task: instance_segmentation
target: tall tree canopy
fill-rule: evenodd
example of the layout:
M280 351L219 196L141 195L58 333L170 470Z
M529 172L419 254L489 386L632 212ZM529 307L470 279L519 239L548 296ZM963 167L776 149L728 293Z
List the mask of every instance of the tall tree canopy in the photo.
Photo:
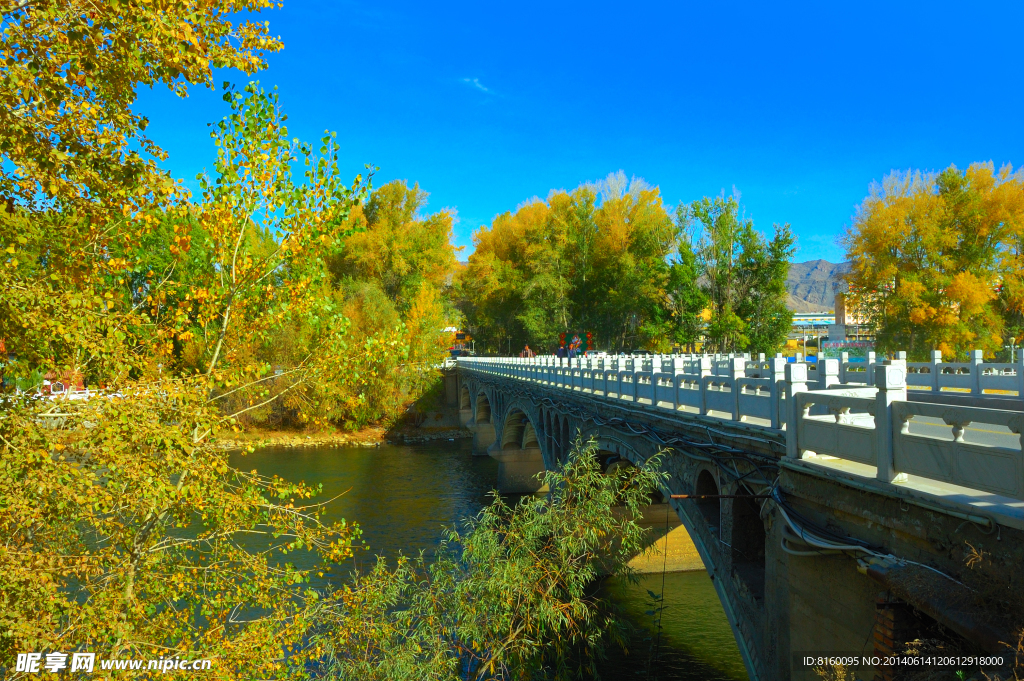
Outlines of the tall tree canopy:
M615 351L642 348L662 351L706 341L708 347L723 351L750 349L772 353L784 340L792 318L785 306L785 281L794 244L788 226L777 226L771 241L754 230L751 221L738 219L738 203L733 199L705 199L677 207L674 221L656 189L637 179L629 183L620 171L597 185L584 185L571 192L551 192L547 201L531 200L514 212L498 216L490 228L483 228L475 234L476 248L460 278L466 313L480 346L490 351L509 352L527 343L544 350L554 349L561 333L586 329L594 334L597 347Z
M677 230L663 204L658 190L635 178L630 184L621 172L596 185L584 185L571 192L552 192L546 201L532 200L514 212L498 216L490 228L482 228L475 235L476 248L460 278L467 314L479 344L494 351L521 348L524 343L553 350L561 332L584 329L593 331L599 344L618 349L664 344L670 316L665 307L669 274L668 257L675 248Z
M445 209L429 215L421 215L428 195L417 186L395 180L373 191L366 204L355 208L348 222L352 232L343 245L328 261L336 296L351 324L347 334L351 344L360 345L383 343L398 339L407 351L400 364L362 375L370 380L361 402L349 404L357 424L394 416L403 408L410 392L415 393L435 372L434 367L451 343L452 335L444 333L444 329L459 322L460 314L450 302L457 250L451 242L455 212ZM382 351L380 355L385 358L395 354Z
M791 325L792 315L785 305L786 293L785 283L794 249L794 240L788 225L775 225L773 238L769 241L754 229L752 220L739 218L739 202L733 197L705 198L679 211L679 220L693 231L694 258L699 275L697 282L709 304L709 318L705 333L707 349L717 352L733 352L743 350L770 353L783 343Z
M940 349L946 358L964 358L971 349L981 349L990 354L1001 350L1005 338L1024 336L1024 173L1007 165L996 172L992 163L979 163L960 171L954 165L939 173L893 172L880 184L873 185L843 240L853 267L848 278L852 303L876 328L878 350L887 351L906 350L912 358L924 359L932 349Z
M166 193L173 185L156 163L165 155L145 134L148 120L134 110L137 86L162 84L184 97L189 84L213 85L213 68L237 68L249 73L262 68L264 55L282 48L265 23L252 21L234 22L231 16L273 7L273 0L121 0L94 2L87 0L36 0L5 3L0 15L0 59L4 63L0 87L0 196L24 205L74 206L76 211L94 211L107 204L131 204Z
M456 250L451 243L455 213L447 209L425 216L418 214L426 204L427 194L416 185L410 188L406 182L397 180L381 186L372 193L365 207L359 207L353 213L351 220L355 233L346 240L344 248L332 264L332 269L340 279L372 281L402 310L407 310L423 285L440 290L448 288L457 265Z

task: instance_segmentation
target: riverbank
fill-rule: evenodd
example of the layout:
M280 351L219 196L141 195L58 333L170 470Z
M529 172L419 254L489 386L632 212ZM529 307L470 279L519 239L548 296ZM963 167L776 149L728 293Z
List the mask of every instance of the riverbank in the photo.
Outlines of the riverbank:
M335 431L323 431L308 433L301 431L279 431L253 430L234 434L229 438L219 439L220 448L234 450L249 448L258 449L266 447L337 447L341 446L376 447L385 444L415 444L433 441L457 440L472 437L472 432L463 428L426 428L405 426L407 427L387 429L380 427L372 427L353 432Z

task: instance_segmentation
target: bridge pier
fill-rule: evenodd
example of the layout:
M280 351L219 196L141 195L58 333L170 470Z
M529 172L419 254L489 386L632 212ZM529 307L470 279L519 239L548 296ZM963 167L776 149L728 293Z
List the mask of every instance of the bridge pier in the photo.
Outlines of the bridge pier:
M480 423L470 422L467 426L473 434L472 446L473 454L479 456L485 456L489 454L489 448L495 443L496 437L496 431L494 425L488 422Z
M539 448L500 450L495 443L489 448L487 453L499 462L497 487L499 492L503 494L532 494L546 491L547 487L536 476L545 471L543 456Z

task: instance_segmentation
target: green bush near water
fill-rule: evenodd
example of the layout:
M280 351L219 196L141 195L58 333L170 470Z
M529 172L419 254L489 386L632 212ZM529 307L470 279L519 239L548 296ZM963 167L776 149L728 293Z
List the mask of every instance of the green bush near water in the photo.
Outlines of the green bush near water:
M598 579L607 574L636 580L627 562L644 548L645 532L637 523L653 492L664 479L657 457L642 467L618 469L613 475L603 475L596 457L596 444L578 442L565 468L543 474L552 493L544 498L526 497L512 506L498 496L460 531L452 529L432 563L420 557L402 557L391 567L382 557L373 568L324 601L318 615L320 627L311 644L321 656L323 678L376 680L543 679L593 678L606 645L625 644L628 625L597 594ZM623 507L626 513L613 513L613 507Z

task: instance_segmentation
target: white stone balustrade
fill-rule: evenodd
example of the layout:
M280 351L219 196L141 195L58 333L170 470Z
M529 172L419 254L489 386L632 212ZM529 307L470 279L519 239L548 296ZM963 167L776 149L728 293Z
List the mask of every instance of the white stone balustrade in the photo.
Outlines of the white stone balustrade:
M945 363L936 355L931 363L907 363L901 352L896 359L855 363L846 358L810 364L766 357L693 355L651 356L600 355L571 359L547 357L535 358L469 357L457 359L460 368L578 393L600 400L658 412L699 414L786 432L787 456L793 459L828 457L876 468L875 477L885 483L905 482L908 475L1024 501L1024 454L1020 443L1011 447L964 442L963 429L973 423L1005 428L1018 435L1024 433L1024 412L1001 409L908 401L908 389L926 389L936 392L952 387L979 397L986 390L1000 390L1024 395L1024 361L1012 364L985 364L978 352L968 363ZM915 416L941 420L952 428L948 440L910 432L909 424Z

